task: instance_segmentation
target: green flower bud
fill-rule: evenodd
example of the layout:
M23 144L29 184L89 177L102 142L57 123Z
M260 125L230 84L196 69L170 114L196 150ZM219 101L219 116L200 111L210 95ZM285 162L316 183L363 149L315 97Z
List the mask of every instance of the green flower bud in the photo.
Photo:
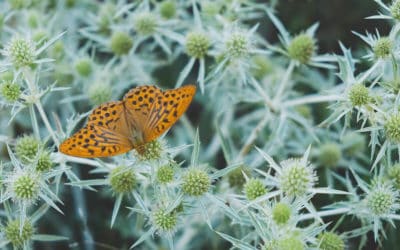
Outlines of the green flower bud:
M176 228L177 222L177 214L173 212L168 213L165 209L157 209L153 214L153 221L156 228L161 231L172 231Z
M258 55L252 58L252 60L254 67L252 67L252 73L257 79L261 79L272 72L273 70L273 66L266 56L262 56Z
M96 106L104 103L110 100L112 96L109 85L107 84L95 84L91 85L88 91L88 96L90 101L92 105Z
M40 172L46 172L52 169L53 165L53 162L51 161L50 154L49 152L42 152L39 156L38 161L36 166L36 170Z
M115 193L126 193L132 191L135 187L137 182L135 174L133 170L127 167L123 166L120 166L115 168L110 172L109 177L110 186Z
M120 56L124 55L129 53L130 50L133 46L133 41L131 37L126 33L122 32L117 32L112 35L110 45L111 50L115 55Z
M337 166L339 162L342 157L342 152L340 146L336 143L325 143L327 144L323 144L320 148L318 157L319 163L323 166L329 167L333 167Z
M141 147L136 148L136 150L140 159L140 160L145 161L157 160L161 158L163 151L163 144L158 140L154 140L152 141L140 146Z
M21 175L16 177L16 178L12 184L12 188L16 199L29 202L33 201L38 197L39 193L39 178L35 174L29 173L24 173Z
M174 170L173 166L172 166L168 164L168 165L161 166L157 171L157 178L158 182L162 183L163 184L169 183L173 180L174 174Z
M24 246L32 237L34 233L34 229L31 223L27 220L26 219L22 225L22 232L20 229L21 224L19 220L14 220L8 222L4 229L5 237L8 241L10 241L14 248L18 249Z
M159 11L161 16L166 19L170 19L174 17L175 17L176 13L176 9L177 9L175 1L171 0L166 0L162 2L159 7Z
M31 66L34 62L36 58L35 52L35 48L32 42L23 38L15 37L11 40L11 41L6 48L5 53L16 68L24 67L27 66Z
M201 58L205 57L207 53L210 46L210 41L209 39L205 34L196 32L190 32L186 37L186 53L191 57L197 58Z
M373 47L373 50L376 58L386 58L390 56L392 52L393 47L393 43L391 39L388 37L382 37L378 39Z
M345 249L345 245L343 239L340 238L340 236L332 232L325 232L318 235L319 245L319 249L322 250L343 250Z
M310 36L306 34L301 34L293 38L287 49L289 57L294 60L296 60L303 64L305 64L309 63L316 50L316 45L314 39Z
M386 137L391 141L396 143L400 143L400 114L394 114L387 118L387 119L384 125L384 129Z
M235 187L242 188L246 181L246 180L243 174L244 172L248 177L251 174L247 167L243 166L242 166L240 167L239 167L230 172L229 171L228 178L229 184L231 187Z
M308 165L305 165L301 163L300 159L290 159L285 161L281 162L282 168L282 172L279 177L279 181L281 189L286 195L291 196L301 196L305 195L307 191L313 187L316 180L316 176L314 171L312 167Z
M78 59L75 63L75 68L78 74L83 77L87 77L91 74L92 70L92 63L91 59L87 58L80 58L82 59Z
M259 179L251 178L253 179L249 179L244 186L244 192L248 200L253 200L257 198L266 194L267 192L267 190L261 180Z
M134 23L134 27L137 33L144 36L154 34L156 30L158 24L157 23L157 19L153 14L148 12L143 12L145 13L141 13L135 18Z
M394 2L393 0L392 6L391 4L390 10L392 17L397 20L400 20L400 2L399 0L395 0Z
M400 189L400 164L398 163L389 168L388 172L388 176L393 183L395 188L398 189Z
M207 192L210 188L211 185L211 181L209 175L203 170L192 168L190 168L183 177L182 182L182 192L190 196L200 196Z
M280 202L276 204L275 205L272 210L272 217L275 222L280 225L286 224L290 218L291 214L291 210L289 206L287 204Z
M353 85L352 85L349 91L349 99L353 107L354 106L361 106L370 103L371 99L370 95L369 94L369 89L362 84L355 84Z
M10 102L14 102L18 100L21 94L21 90L19 85L18 84L6 81L1 84L0 89L1 96L7 101Z
M39 140L32 136L24 136L22 137L17 139L15 149L17 157L25 164L31 162L36 156L40 148L41 144Z
M226 47L227 53L230 57L237 58L243 57L247 55L249 52L249 42L247 38L244 34L240 33L234 33L226 42Z
M368 209L375 215L380 216L391 213L396 202L396 196L394 192L388 187L382 186L384 187L378 187L373 190L367 195L366 200L367 205Z

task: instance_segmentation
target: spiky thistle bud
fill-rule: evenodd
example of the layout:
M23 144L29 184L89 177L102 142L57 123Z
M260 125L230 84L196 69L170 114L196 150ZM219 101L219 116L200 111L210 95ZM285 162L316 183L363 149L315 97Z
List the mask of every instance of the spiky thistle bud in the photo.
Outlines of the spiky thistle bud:
M110 172L109 177L109 182L112 189L115 193L126 193L132 191L135 187L137 182L135 173L134 172L131 168L123 166L120 166L115 168Z
M21 94L21 90L19 85L18 84L7 81L5 81L1 84L0 88L0 92L2 96L6 101L10 102L14 102L18 100Z
M266 190L265 186L260 179L252 178L253 179L249 179L244 186L244 192L248 200L253 200L267 193L267 188Z
M281 162L282 172L279 177L279 182L281 190L288 196L302 196L306 194L308 190L310 190L314 185L317 179L316 174L314 170L311 165L307 164L303 164L300 159L290 159L285 161Z
M393 48L393 44L392 40L388 37L380 37L375 43L373 47L373 50L376 58L386 58L390 56L392 52Z
M384 128L385 134L387 138L388 139L393 142L398 143L400 142L400 114L394 114L387 118L387 119L384 124Z
M321 146L319 152L318 158L319 162L320 165L328 167L333 167L337 166L342 157L342 152L340 147L337 143L331 142L330 143L326 143Z
M175 17L176 13L176 2L173 0L166 0L162 2L159 7L159 11L161 16L166 19L170 19L174 17Z
M25 135L25 136L18 138L16 142L15 149L17 157L24 163L28 163L32 161L36 156L40 148L41 144L42 143L33 136L31 136Z
M122 32L116 32L112 35L111 39L110 44L111 51L117 56L121 56L129 53L129 52L133 46L133 40L129 35L129 34Z
M164 232L172 231L176 228L177 222L177 214L174 212L169 212L169 213L164 209L160 209L156 210L153 214L153 222L156 228L161 231Z
M275 222L276 223L280 225L286 224L290 218L291 214L291 210L289 206L287 204L280 202L276 204L275 205L272 210L272 217Z
M315 40L310 36L307 34L301 34L293 38L287 49L289 57L294 60L296 60L301 63L305 64L309 63L311 59L315 52L316 48Z
M174 167L169 164L162 166L158 168L157 173L156 172L158 182L162 183L163 184L169 183L173 180L174 174Z
M145 36L154 34L158 25L157 23L157 19L155 15L149 12L143 12L136 16L134 20L134 28L138 34Z
M319 249L322 250L343 250L345 249L345 245L343 240L340 236L335 233L331 232L325 232L318 235L319 245Z
M108 84L100 83L99 84L95 84L91 85L88 91L88 96L90 101L92 105L96 106L106 102L110 100L112 95L112 92L110 91L110 87Z
M75 61L75 69L78 74L83 77L87 77L91 74L92 70L92 63L91 59L87 58L82 58Z
M10 241L14 248L17 249L22 248L31 239L34 233L34 229L31 223L27 220L25 220L22 224L22 230L20 230L20 226L21 226L20 220L11 220L13 221L8 221L8 222L4 229L5 237L8 241Z
M33 44L33 42L27 39L19 37L14 37L8 44L5 49L5 53L4 51L5 56L9 58L9 59L16 68L19 68L28 66L32 66L36 58L35 51L35 47Z
M182 179L182 192L190 196L200 196L207 192L210 188L211 184L211 180L209 176L206 171L199 169L194 168L190 168L185 174Z
M210 46L210 41L208 37L208 36L203 33L199 32L190 32L186 37L186 43L185 45L186 49L186 53L191 57L197 58L201 58L205 57L207 53Z

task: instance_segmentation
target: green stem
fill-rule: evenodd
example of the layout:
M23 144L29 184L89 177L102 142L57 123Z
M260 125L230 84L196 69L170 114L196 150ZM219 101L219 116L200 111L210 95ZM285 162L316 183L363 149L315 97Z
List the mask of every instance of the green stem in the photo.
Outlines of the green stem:
M32 123L33 130L34 134L37 139L40 139L40 135L39 128L36 115L35 112L34 107L31 103L29 106L29 111Z
M280 100L289 82L291 76L293 72L295 65L295 61L293 60L291 60L283 78L275 97L274 101L279 100Z
M35 104L44 123L54 142L57 146L60 144L60 143L51 126L48 119L46 114L45 113L41 103L40 100L37 100Z

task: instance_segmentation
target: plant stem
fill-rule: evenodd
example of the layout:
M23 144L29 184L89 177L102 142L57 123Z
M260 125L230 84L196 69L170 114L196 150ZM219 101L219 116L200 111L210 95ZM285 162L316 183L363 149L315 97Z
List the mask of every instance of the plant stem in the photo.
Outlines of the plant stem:
M283 78L275 97L274 101L280 100L282 96L284 92L284 91L288 84L291 76L293 72L295 64L295 61L293 60L291 60Z
M289 107L301 105L306 104L316 103L325 102L336 101L345 99L342 96L338 95L328 95L324 96L318 95L310 95L308 96L307 96L284 102L282 105L284 107Z
M39 128L36 115L35 112L34 107L31 103L29 106L29 112L31 117L33 130L34 134L37 139L40 139L40 135Z
M244 157L250 150L254 142L257 138L258 133L262 130L267 123L268 121L269 116L265 115L263 118L252 131L245 144L240 151L237 158L240 159Z

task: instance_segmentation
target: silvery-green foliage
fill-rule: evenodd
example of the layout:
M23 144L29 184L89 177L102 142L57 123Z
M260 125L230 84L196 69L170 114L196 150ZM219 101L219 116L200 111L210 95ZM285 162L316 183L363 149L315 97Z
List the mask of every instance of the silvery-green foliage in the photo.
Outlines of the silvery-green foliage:
M130 248L145 249L361 249L367 244L385 245L386 238L399 233L394 225L399 220L400 100L399 56L400 0L388 5L377 0L377 14L368 19L384 19L390 22L390 34L353 32L365 43L366 51L356 54L339 41L341 54L322 53L319 49L317 31L325 28L316 22L298 33L290 31L280 19L276 1L212 0L147 0L139 1L117 0L96 1L86 0L6 0L0 2L0 145L0 247L12 249L31 249L35 246L68 246L80 249L126 249ZM175 88L189 83L196 84L199 90L188 112L161 138L148 144L142 154L135 151L109 158L91 159L68 156L58 152L59 144L81 127L93 108L104 102L120 99L129 88L152 83L163 88ZM265 23L277 31L273 40L267 39L261 27ZM365 62L368 67L360 68L359 62Z

